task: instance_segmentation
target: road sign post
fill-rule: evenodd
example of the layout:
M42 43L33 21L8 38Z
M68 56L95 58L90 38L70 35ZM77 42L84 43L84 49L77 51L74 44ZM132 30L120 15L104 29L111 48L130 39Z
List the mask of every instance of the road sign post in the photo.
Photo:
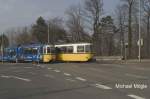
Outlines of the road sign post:
M142 38L138 40L137 44L139 47L139 54L138 57L140 63L141 61L141 48L144 44L144 42Z
M125 43L125 63L127 60L127 53L128 43Z

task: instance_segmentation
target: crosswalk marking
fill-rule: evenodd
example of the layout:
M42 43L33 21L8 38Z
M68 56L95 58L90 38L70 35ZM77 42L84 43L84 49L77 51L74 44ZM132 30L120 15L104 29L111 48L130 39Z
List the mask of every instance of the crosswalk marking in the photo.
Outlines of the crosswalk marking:
M106 90L111 89L113 88L103 85L99 84L95 84L95 87L103 89L108 89Z
M70 76L72 75L68 73L64 73L65 76Z
M61 71L59 70L53 70L58 73Z
M129 95L128 96L135 99L147 99L136 95L131 95L133 94Z
M23 81L30 82L32 80L28 79L15 76L9 76L1 75L2 78L11 78L18 79Z
M88 80L85 79L80 77L76 77L77 80L84 81L84 82Z
M53 68L48 68L50 70Z

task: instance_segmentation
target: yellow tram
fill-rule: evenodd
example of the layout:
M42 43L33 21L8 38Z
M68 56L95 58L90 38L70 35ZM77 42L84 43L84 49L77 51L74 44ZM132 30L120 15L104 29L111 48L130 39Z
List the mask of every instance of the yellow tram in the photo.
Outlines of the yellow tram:
M56 57L55 52L55 47L52 45L45 45L44 44L43 49L42 62L47 63L53 61L55 61Z
M74 44L67 44L55 45L56 50L57 54L57 56L56 60L61 61L76 62L86 62L92 59L93 57L92 48L92 44L90 43L76 43Z

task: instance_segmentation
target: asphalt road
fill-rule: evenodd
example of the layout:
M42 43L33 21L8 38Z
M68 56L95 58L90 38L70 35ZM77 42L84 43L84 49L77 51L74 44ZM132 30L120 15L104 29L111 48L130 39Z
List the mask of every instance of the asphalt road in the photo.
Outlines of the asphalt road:
M15 63L12 64L9 63L0 64L0 99L150 99L150 63L134 64L112 64L92 63L64 63L42 64L20 63L17 64Z

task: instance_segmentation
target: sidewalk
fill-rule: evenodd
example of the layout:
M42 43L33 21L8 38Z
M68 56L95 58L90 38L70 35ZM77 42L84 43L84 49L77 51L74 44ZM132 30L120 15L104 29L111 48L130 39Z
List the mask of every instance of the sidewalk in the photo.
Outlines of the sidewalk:
M102 63L124 63L122 64L126 63L150 63L150 59L141 59L141 62L137 59L129 59L125 61L126 60L121 60L123 59L119 56L97 56L99 57L95 57L96 61Z
M150 63L150 59L141 59L141 61L140 61L137 59L130 59L126 61L124 60L122 60L122 62L125 61L123 62L130 63Z

